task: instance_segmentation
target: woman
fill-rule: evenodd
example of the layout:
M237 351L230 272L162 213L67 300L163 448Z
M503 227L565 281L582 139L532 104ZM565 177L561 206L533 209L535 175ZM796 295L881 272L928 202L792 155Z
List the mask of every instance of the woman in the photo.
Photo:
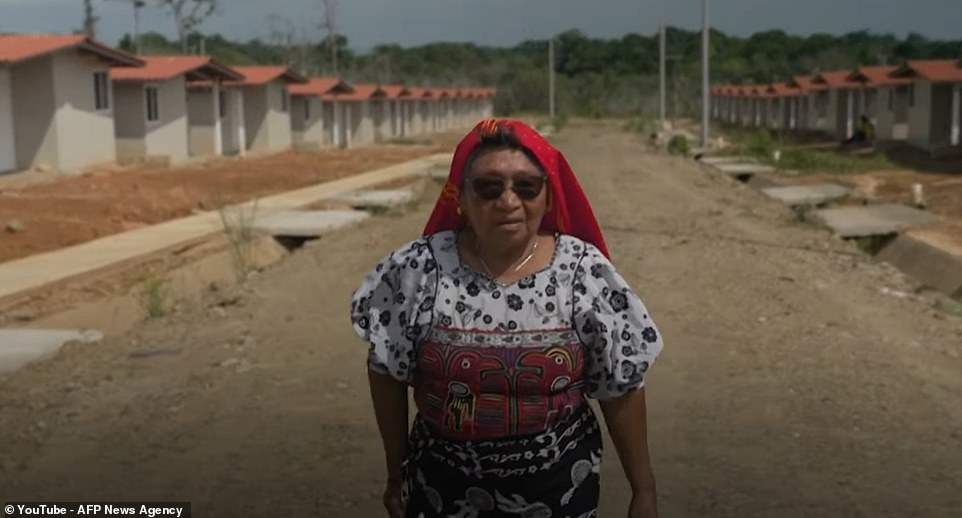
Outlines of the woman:
M610 263L598 224L565 158L532 129L514 120L490 120L479 123L457 146L448 181L421 238L404 245L377 264L351 299L354 330L370 344L368 367L373 402L386 456L389 483L383 499L391 518L474 517L589 518L597 515L603 433L585 398L597 398L634 494L628 511L631 518L656 518L655 486L647 450L644 375L662 349L661 339L643 304ZM407 386L413 387L417 413L409 435Z

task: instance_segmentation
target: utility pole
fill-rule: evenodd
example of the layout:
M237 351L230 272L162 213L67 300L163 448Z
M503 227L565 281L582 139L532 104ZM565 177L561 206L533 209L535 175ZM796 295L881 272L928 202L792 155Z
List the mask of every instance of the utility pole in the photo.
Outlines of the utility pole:
M660 86L659 113L660 125L659 132L664 130L666 122L666 44L666 26L662 24L659 30L659 39L660 43L659 48L659 64Z
M555 114L555 68L554 45L554 35L549 40L548 64L549 86L549 114L552 120L554 120Z
M96 23L98 19L94 14L92 3L92 0L84 0L83 4L84 8L84 15L83 32L88 38L96 38Z
M140 36L140 10L146 6L146 0L108 0L110 1L127 3L131 4L133 11L133 32L131 36L135 54L139 54L142 52Z
M336 0L323 0L325 15L322 26L326 29L328 38L328 44L331 54L332 74L336 76L338 74L337 43L336 6Z
M710 58L709 54L710 50L709 43L709 0L702 0L703 16L702 59L702 113L701 136L701 146L706 148L708 144L709 134L710 102L709 87L709 62Z

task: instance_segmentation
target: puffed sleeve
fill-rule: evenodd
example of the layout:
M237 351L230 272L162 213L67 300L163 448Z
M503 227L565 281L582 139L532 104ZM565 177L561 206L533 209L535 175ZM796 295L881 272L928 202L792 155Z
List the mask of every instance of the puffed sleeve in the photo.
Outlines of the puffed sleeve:
M585 392L587 396L600 400L614 399L630 391L643 387L646 374L663 348L661 336L642 301L618 273L608 259L596 248L588 244L576 269L573 282L573 324L586 350L585 369Z
M421 238L399 248L380 261L364 278L359 288L352 294L350 308L353 327L357 335L369 344L368 365L373 371L390 375L401 382L411 383L416 359L415 346L429 328L432 318L438 269L429 244Z

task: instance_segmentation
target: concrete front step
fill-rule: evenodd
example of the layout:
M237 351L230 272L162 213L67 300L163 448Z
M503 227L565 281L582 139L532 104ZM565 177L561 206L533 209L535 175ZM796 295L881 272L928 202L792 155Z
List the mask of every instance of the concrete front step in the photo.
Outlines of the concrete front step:
M910 229L938 223L941 219L937 216L927 212L903 205L895 204L879 204L853 207L844 207L814 210L811 214L815 221L831 229L840 237L849 238L875 236L893 234Z
M322 210L320 211L281 211L255 218L251 225L254 230L278 237L315 238L337 229L357 223L370 217L370 213L365 211L349 210Z
M77 341L84 343L92 343L104 339L101 332L93 330L54 330L32 329L0 329L0 373L7 373L12 372L30 363L46 359L53 356L68 342Z
M776 170L773 167L757 163L737 162L732 163L726 163L716 164L711 166L721 172L733 176L748 176L756 174L765 174L772 173Z
M832 183L823 184L771 187L762 189L762 192L768 196L778 200L791 207L798 206L817 206L844 198L851 194L851 189Z
M370 207L390 207L403 204L408 203L414 199L414 194L412 190L408 189L397 189L395 190L363 190L350 192L336 197L334 200L348 202L355 208Z
M709 165L736 164L740 163L751 164L757 163L753 158L741 156L704 156L699 159L699 162Z

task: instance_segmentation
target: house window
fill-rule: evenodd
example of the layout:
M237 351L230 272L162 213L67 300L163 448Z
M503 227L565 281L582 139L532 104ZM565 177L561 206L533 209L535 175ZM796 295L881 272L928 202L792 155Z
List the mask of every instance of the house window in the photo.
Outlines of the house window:
M894 110L895 102L895 90L890 88L888 91L888 107L889 111L893 111Z
M219 94L219 107L218 105L219 111L219 117L224 119L227 115L227 99L226 92L220 90Z
M310 108L311 104L311 99L305 96L304 101L304 120L308 122L311 118L311 112Z
M95 109L99 111L110 109L109 82L109 77L107 72L96 72L93 74L94 86Z
M149 122L155 122L159 120L159 108L158 89L154 86L147 86L145 89L146 111L146 120Z
M283 112L287 112L288 110L288 100L289 102L288 95L286 89L282 89L280 93L281 93L281 111Z
M908 107L915 107L915 94L916 86L914 83L908 87Z

